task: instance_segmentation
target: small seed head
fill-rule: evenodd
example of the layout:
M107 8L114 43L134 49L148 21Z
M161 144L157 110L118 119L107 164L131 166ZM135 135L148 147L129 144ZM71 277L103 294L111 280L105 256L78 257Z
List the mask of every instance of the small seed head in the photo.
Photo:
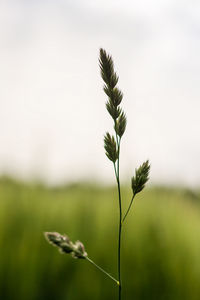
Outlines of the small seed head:
M124 112L122 110L120 114L120 115L118 119L117 121L116 119L115 126L115 130L118 136L121 138L125 131L127 122L126 116Z
M134 194L136 194L143 190L147 181L149 180L149 175L150 167L148 159L147 161L142 164L139 168L135 170L135 176L133 176L131 182L133 193Z
M107 132L104 138L104 147L106 152L106 156L113 162L115 163L115 162L118 158L118 152L115 139L114 136L112 136Z
M71 253L72 257L74 258L78 258L83 259L87 257L87 253L86 252L83 244L79 241L77 241L74 243L70 240L68 236L64 235L59 234L61 233L53 232L45 232L45 234L44 234L48 242L53 245L59 248L59 251L62 253Z

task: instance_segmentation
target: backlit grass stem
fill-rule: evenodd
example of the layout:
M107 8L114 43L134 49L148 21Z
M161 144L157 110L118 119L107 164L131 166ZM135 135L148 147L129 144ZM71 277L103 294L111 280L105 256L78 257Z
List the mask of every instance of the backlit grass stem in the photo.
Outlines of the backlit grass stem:
M90 262L92 264L107 276L115 282L118 284L116 285L119 285L119 281L117 280L107 272L98 265L92 261L89 257L86 257L86 260Z

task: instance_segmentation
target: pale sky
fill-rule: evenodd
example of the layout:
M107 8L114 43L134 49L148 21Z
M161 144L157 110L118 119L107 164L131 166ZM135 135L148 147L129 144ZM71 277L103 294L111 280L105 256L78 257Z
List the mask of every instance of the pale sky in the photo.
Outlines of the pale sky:
M132 0L81 0L0 0L0 7L0 170L0 174L10 173L25 178L40 177L51 183L91 179L112 182L114 177L112 165L104 155L103 136L106 131L113 132L112 121L105 108L106 97L102 90L103 83L100 77L98 63L99 48L103 46L113 57L116 70L120 78L118 86L125 93L122 105L126 113L128 121L126 132L122 140L121 163L121 173L124 180L128 180L133 175L135 168L148 158L152 164L151 183L175 183L195 186L200 184L200 119L200 2L196 0L151 0L136 1Z

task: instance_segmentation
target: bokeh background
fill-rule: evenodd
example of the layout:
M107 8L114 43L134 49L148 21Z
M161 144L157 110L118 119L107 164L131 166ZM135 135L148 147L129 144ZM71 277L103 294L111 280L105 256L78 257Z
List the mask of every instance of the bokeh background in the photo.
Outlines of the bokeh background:
M84 261L76 261L67 256L61 255L43 239L43 231L57 231L68 234L73 241L79 239L84 243L91 258L111 273L116 275L117 221L118 216L117 195L112 166L105 156L103 146L103 136L106 131L112 132L112 122L105 108L106 99L103 92L98 63L99 48L103 47L113 56L116 70L119 75L119 87L124 93L123 106L128 120L127 129L122 141L121 158L121 170L123 190L123 208L127 207L131 197L130 180L135 168L148 158L151 163L150 181L145 191L137 199L124 227L122 261L124 299L171 299L200 299L200 293L200 233L200 194L199 190L200 172L199 98L200 94L200 2L195 0L190 1L154 0L150 1L76 0L0 0L0 11L0 172L0 298L5 300L46 299L117 299L117 288L111 281Z

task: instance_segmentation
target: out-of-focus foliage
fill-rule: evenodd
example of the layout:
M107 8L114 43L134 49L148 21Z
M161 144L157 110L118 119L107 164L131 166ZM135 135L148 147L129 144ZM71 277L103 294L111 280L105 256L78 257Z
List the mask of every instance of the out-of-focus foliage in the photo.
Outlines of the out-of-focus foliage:
M7 300L62 300L115 299L117 294L116 285L84 260L80 261L73 260L70 256L60 254L45 241L43 231L56 231L69 234L72 240L80 239L87 248L88 255L106 270L115 276L117 272L115 268L117 259L116 246L118 212L117 193L115 189L83 184L67 186L60 188L48 188L42 185L25 184L2 178L0 182L0 299ZM123 299L153 300L157 299L161 300L193 300L200 299L200 207L198 192L180 189L150 188L136 198L129 216L124 224L123 230L122 267L122 278L126 278L126 282L122 282L123 286ZM127 208L132 192L129 188L123 188L123 207Z

